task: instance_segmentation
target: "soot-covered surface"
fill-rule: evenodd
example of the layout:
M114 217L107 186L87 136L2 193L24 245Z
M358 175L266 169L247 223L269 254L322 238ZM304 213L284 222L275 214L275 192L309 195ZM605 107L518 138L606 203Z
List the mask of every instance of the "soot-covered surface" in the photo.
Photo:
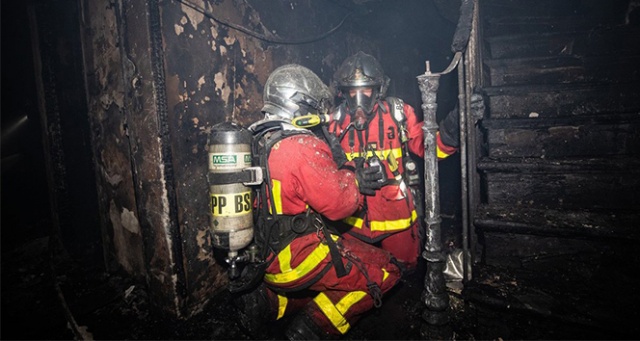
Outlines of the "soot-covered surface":
M48 237L40 237L2 251L2 339L71 339L78 335L85 339L234 339L284 339L283 332L290 318L275 322L262 335L253 335L244 328L230 295L224 290L197 316L186 321L172 321L155 317L148 311L149 303L144 288L123 277L87 267L70 261L59 248L51 248ZM342 338L348 340L397 340L442 339L474 340L483 339L633 339L639 337L638 328L632 325L633 313L619 312L619 323L611 322L615 316L615 305L621 302L601 297L587 296L590 289L587 282L584 288L574 288L571 295L562 295L563 289L542 291L535 286L549 288L549 283L538 283L549 279L539 275L543 269L536 269L538 276L525 270L510 270L488 267L479 267L475 280L467 284L464 291L451 290L451 324L441 328L430 328L420 319L424 306L420 299L425 268L424 262L419 272L405 279L385 297L382 308L372 310ZM607 296L628 297L631 303L637 294L626 292ZM71 319L80 327L73 333ZM603 317L598 314L609 314L608 319Z

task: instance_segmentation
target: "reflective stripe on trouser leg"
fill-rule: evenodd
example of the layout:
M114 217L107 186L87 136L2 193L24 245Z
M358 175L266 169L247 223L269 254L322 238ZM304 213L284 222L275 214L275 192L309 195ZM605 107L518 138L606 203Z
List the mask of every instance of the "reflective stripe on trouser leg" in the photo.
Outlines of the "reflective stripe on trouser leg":
M345 334L351 328L351 324L357 321L362 313L372 308L373 304L373 299L367 292L363 291L341 292L343 291L329 291L318 294L314 299L315 305L330 324L336 330L341 334ZM325 319L319 318L318 313L310 312L310 315L316 317L315 321L320 322L319 326L328 333L335 334L335 332L330 332L326 325ZM383 282L388 278L389 274L385 269L382 269L383 273Z
M306 295L304 296L297 295L294 293L280 294L279 292L277 295L277 302L278 306L276 320L278 320L284 317L297 313L303 309L312 299L312 297Z
M286 311L288 300L286 296L279 294L278 295L278 311L277 315L276 320L278 320L283 317Z

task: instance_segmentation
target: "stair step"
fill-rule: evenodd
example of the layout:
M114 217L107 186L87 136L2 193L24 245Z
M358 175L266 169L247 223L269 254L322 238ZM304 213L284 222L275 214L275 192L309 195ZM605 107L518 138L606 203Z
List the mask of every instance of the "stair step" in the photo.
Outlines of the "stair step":
M621 26L612 28L602 28L595 30L591 27L587 30L582 31L564 32L513 34L504 36L492 37L486 39L488 50L487 58L495 59L560 56L566 55L577 56L612 55L617 54L640 55L640 28L634 27Z
M611 28L619 27L624 25L624 17L617 20L610 20L606 18L591 16L578 17L569 15L555 15L541 16L513 15L515 16L498 17L494 17L484 20L484 29L485 37L497 37L518 34L543 34L553 32L571 32L575 31L588 30L594 27ZM531 8L525 6L527 10Z
M490 36L504 35L520 33L540 33L552 31L564 31L579 28L587 29L598 26L613 26L625 23L626 15L629 5L628 0L609 0L605 3L601 0L570 0L566 1L548 0L536 1L534 5L528 0L495 0L487 2L481 2L481 12L491 14L484 22L484 34Z
M609 173L640 174L640 158L619 157L617 158L585 158L571 159L563 158L561 159L519 158L492 159L484 157L477 164L477 169L484 173L494 172L509 173L594 173L600 172Z
M533 339L634 339L640 331L637 324L638 318L635 307L640 303L640 296L635 289L637 285L634 272L629 270L639 267L638 256L631 260L623 254L619 247L611 254L604 254L613 243L602 245L593 245L590 251L578 252L569 245L563 245L559 250L562 254L535 255L521 258L517 268L508 268L485 265L476 269L474 279L466 284L462 294L463 298L479 308L479 315L487 319L494 317L497 310L503 314L497 318L506 322L519 316L524 317L529 327L534 326L526 338ZM482 307L490 308L483 312ZM627 246L625 252L632 248Z
M505 158L543 158L611 157L618 155L637 155L640 148L640 113L627 115L627 120L617 119L625 116L611 116L543 119L534 118L528 119L490 119L481 121L481 125L485 130L485 141L488 148L487 156L494 159Z
M640 222L640 214L632 211L610 211L562 210L523 208L512 205L496 205L484 204L477 207L473 225L485 232L497 232L513 234L565 237L605 238L640 241L640 231L637 227Z
M596 210L635 210L640 212L640 195L637 190L640 186L640 179L637 168L639 161L627 162L621 159L612 159L611 166L604 165L604 161L581 164L557 163L530 162L516 163L495 163L490 165L486 162L481 162L478 167L482 173L483 201L490 205L512 205L517 208L538 209L579 210L585 208Z
M484 64L488 67L487 74L491 86L505 86L525 84L585 83L597 82L602 83L627 83L640 81L640 55L617 55L613 56L564 56L542 57L511 59L499 59L485 60Z
M487 87L483 89L487 96L487 105L490 109L491 118L527 118L533 113L541 118L556 117L573 117L601 113L611 113L640 112L640 82L629 84L607 84L603 83L581 84L526 85L494 87Z

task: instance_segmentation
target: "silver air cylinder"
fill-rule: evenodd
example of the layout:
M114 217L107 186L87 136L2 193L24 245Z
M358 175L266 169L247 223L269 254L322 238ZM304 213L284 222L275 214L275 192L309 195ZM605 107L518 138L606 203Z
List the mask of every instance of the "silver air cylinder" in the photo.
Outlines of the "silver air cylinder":
M233 123L225 122L213 126L208 141L208 178L210 197L211 228L213 233L213 245L218 248L229 250L229 256L237 256L237 251L249 245L253 238L252 190L243 184L238 175L243 169L251 166L251 146L252 136L249 131Z

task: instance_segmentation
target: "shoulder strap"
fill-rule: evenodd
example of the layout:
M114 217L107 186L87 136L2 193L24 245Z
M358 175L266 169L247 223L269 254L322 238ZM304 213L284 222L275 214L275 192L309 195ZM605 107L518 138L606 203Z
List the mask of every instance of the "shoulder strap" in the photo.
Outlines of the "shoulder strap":
M396 124L401 143L402 143L404 152L408 152L408 146L407 144L409 139L406 124L407 119L404 110L404 103L402 99L394 97L387 97L387 101L389 104L392 118Z
M406 117L404 113L404 103L402 99L390 96L385 99L389 104L391 115L395 122L397 126L403 125L406 121Z

